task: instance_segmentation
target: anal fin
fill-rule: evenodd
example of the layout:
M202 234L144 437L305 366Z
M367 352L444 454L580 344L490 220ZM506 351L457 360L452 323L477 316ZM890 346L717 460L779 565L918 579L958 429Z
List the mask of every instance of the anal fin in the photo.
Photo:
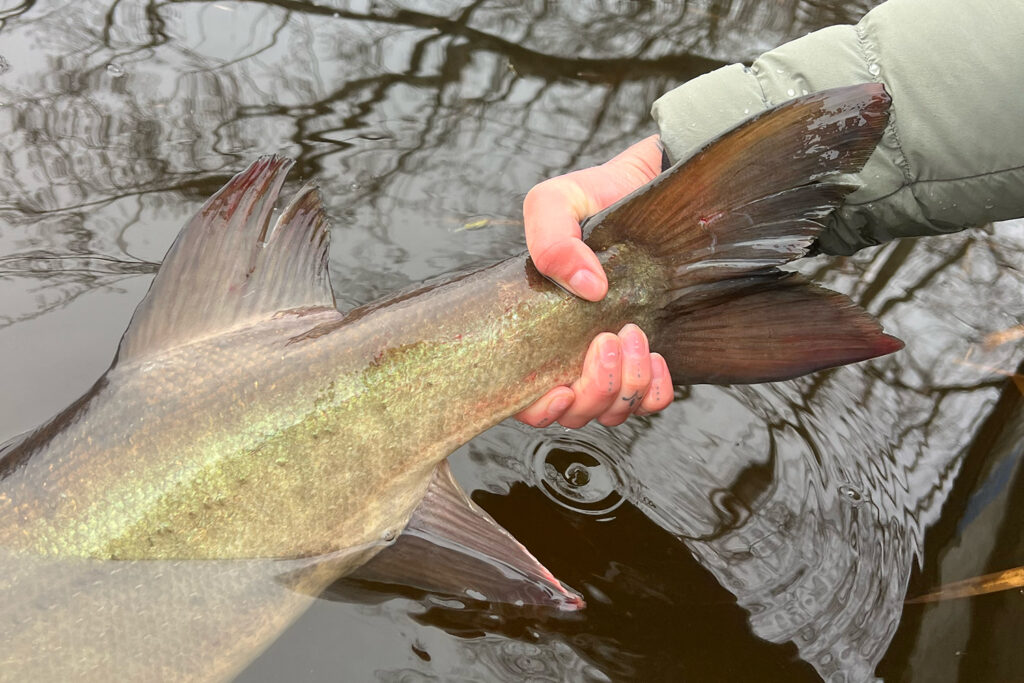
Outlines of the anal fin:
M485 512L473 503L454 479L446 461L436 468L425 496L396 541L348 577L378 583L405 585L433 592L493 602L552 606L569 612L584 607L582 597L564 586L518 542Z

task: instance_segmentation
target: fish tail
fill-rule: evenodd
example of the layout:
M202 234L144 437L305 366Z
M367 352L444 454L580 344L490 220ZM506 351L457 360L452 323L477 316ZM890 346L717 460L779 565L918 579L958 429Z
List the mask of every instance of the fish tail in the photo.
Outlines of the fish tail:
M902 341L883 333L879 323L845 296L811 284L799 275L781 270L780 266L805 255L823 228L823 221L858 186L842 176L861 170L887 126L890 99L880 84L865 84L834 89L795 99L747 120L658 176L655 180L585 223L588 244L598 252L626 243L641 247L661 269L661 305L651 336L651 347L663 354L677 383L752 383L787 379L818 370L875 357L901 349Z

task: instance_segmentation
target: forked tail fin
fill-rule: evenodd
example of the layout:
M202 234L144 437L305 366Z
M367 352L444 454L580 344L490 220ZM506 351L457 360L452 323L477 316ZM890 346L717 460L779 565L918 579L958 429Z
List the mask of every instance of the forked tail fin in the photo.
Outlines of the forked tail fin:
M883 333L878 323L845 296L809 284L798 275L785 273L778 267L804 255L823 227L821 221L857 187L838 176L859 171L872 153L887 124L890 99L880 84L865 84L826 91L792 100L742 123L584 224L588 244L598 251L626 241L640 245L664 268L667 305L662 309L660 325L650 331L652 348L664 354L676 382L683 383L748 383L789 379L812 371L876 357L903 348L900 341Z

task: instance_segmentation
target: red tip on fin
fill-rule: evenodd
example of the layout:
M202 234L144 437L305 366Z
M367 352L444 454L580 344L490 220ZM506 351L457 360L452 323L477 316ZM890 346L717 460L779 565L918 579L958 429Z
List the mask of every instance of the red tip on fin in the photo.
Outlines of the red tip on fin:
M144 300L139 305L118 349L117 363L270 317L281 310L335 306L327 271L328 223L316 187L306 186L293 196L273 223L270 218L293 161L280 156L262 157L232 179L203 205L174 241Z
M582 597L564 586L517 541L488 515L471 501L454 479L446 462L442 462L437 468L424 498L413 514L406 528L393 545L379 553L349 576L358 580L403 585L445 594L495 602L551 606L561 610L574 611L585 606Z

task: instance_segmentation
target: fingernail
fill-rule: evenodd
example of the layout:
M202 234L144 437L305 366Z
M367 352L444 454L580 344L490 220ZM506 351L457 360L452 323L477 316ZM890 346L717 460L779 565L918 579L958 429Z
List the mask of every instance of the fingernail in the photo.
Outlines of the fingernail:
M569 286L572 290L585 298L591 299L595 299L599 297L601 289L601 282L593 273L588 270L580 270L573 274L569 281Z
M645 339L639 327L631 323L625 326L620 333L620 337L622 337L624 346L631 354L639 356L647 353Z
M563 395L557 397L548 404L547 411L547 415L559 415L567 409L571 403L571 399L568 397Z
M600 350L600 359L602 366L609 369L617 367L619 359L619 345L617 339L613 338L608 338L603 341Z

